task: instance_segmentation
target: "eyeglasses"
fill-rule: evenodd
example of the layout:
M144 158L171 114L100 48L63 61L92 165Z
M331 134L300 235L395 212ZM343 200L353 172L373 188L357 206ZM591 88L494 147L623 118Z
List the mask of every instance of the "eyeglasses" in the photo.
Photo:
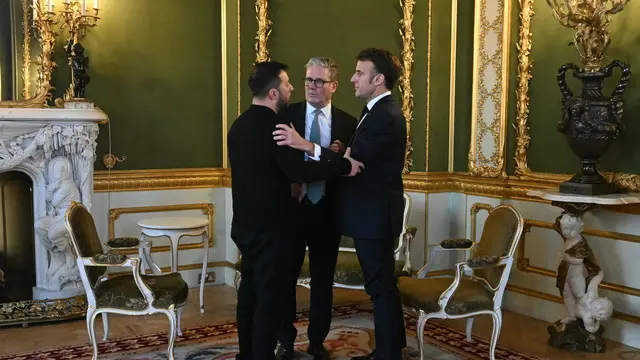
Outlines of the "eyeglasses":
M329 81L321 79L315 79L306 77L306 78L303 79L304 81L305 86L309 86L308 87L313 83L315 87L320 88L324 86L326 82L327 83L331 83L336 81Z

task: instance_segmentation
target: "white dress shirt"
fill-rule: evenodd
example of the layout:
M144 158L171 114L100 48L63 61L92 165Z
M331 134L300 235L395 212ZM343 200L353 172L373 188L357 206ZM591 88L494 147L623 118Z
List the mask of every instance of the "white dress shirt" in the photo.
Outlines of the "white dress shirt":
M331 141L331 102L321 109L321 112L318 117L321 139L321 144L314 144L314 156L309 156L305 153L305 159L309 159L319 161L321 153L321 147L329 148ZM314 113L317 108L306 102L305 127L305 139L309 141L311 128L315 117ZM302 190L303 194L306 194L306 184L302 184Z
M367 107L369 110L370 111L377 102L381 99L386 96L391 95L391 93L392 92L388 91L384 93L383 93L372 99L367 103ZM368 113L358 122L357 128L358 128L362 121L367 117Z

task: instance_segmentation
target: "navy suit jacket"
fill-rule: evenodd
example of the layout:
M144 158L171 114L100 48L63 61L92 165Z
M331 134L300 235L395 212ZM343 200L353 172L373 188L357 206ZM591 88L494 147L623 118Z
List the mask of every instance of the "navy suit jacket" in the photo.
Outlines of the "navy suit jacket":
M407 128L405 120L400 107L390 94L378 100L356 130L352 139L348 146L351 147L351 157L364 163L365 169L354 177L341 177L338 192L337 222L342 234L356 238L373 239L387 239L398 236L401 232L404 206L402 173L405 159Z

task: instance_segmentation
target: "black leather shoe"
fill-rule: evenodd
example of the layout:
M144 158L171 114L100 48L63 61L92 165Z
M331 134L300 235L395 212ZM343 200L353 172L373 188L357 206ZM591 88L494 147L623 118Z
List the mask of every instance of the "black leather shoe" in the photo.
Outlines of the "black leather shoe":
M276 354L276 359L279 360L292 360L294 356L294 351L291 349L287 349L284 347L280 346Z
M307 350L308 354L313 356L315 360L329 360L331 359L330 355L326 349L323 345L324 344L310 344Z
M368 354L363 356L359 356L351 357L351 360L376 360L375 351L374 349L372 352Z

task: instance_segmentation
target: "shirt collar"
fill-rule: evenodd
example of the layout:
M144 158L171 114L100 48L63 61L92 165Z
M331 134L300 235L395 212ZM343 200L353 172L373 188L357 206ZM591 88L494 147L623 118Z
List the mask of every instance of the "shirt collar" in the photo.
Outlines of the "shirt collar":
M368 109L371 110L376 103L382 98L391 94L390 90L379 95L368 102L367 105Z
M326 106L320 109L326 118L328 119L330 118L331 110L331 102L329 102ZM314 106L307 102L306 105L306 115L307 117L311 115L316 109Z

